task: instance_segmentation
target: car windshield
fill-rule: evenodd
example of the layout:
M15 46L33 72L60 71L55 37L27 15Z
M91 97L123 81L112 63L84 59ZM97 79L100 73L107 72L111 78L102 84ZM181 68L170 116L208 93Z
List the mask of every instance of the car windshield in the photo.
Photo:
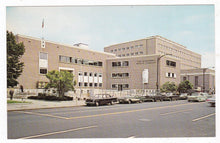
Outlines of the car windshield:
M192 92L192 96L197 96L202 95L198 92L194 92L193 94Z

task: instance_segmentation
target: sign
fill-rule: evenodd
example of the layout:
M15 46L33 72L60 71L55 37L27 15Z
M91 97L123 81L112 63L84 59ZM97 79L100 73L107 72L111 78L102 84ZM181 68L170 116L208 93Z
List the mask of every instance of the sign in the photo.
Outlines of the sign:
M148 78L149 74L148 69L144 69L144 71L142 73L142 78L143 84L146 83L148 83Z

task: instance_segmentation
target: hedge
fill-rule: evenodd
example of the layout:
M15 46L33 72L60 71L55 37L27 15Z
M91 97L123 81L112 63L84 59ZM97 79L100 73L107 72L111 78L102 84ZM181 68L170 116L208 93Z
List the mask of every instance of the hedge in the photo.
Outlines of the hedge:
M28 99L35 99L40 100L55 101L64 101L73 100L73 97L66 96L60 97L59 97L52 95L48 95L45 93L39 93L38 96L29 96Z

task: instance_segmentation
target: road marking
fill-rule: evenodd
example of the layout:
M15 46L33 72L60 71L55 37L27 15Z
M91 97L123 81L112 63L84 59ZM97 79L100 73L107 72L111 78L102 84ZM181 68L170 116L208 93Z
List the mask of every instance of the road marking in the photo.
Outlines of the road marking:
M132 110L117 112L108 113L100 114L88 115L84 116L80 116L65 118L68 119L75 119L88 118L93 117L104 116L113 115L122 114L136 112L143 111L152 110L159 109L168 108L182 106L187 105L191 105L196 104L198 103L188 103L184 104L172 105L166 106L156 107L141 109Z
M34 112L20 111L13 111L15 112L28 114L41 116L45 116L50 117L64 119L69 119L66 117L58 116L47 114L43 114Z
M152 120L149 119L138 119L141 121L148 122Z
M169 112L161 114L159 115L163 115L161 116L166 115L173 114L182 112L187 111L193 110L191 109L185 109L187 110L182 110L171 112Z
M131 137L127 137L130 138L135 138L135 136L129 136Z
M213 113L199 118L197 118L191 121L193 121L194 122L208 117L215 115L215 113Z
M41 134L37 135L30 136L19 138L17 139L27 139L40 137L45 136L57 134L59 134L63 133L76 131L86 129L95 128L98 126L89 126L85 127L77 128L67 130L59 131L48 133Z

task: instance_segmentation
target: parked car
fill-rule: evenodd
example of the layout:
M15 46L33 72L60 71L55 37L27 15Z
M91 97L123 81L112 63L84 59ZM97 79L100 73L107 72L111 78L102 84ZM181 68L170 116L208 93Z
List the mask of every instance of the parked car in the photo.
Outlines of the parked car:
M98 106L107 104L111 104L111 105L115 103L113 102L117 102L117 98L115 97L110 96L112 95L106 94L97 94L95 95L90 98L86 99L85 103L87 104L85 105L94 105Z
M186 93L181 93L179 97L179 100L186 100L188 96L188 94Z
M211 97L213 98L209 98L205 101L207 102L213 107L215 107L215 96Z
M163 92L162 97L163 95L163 101L172 101L180 99L179 98L179 96L177 95L173 95L175 94L168 92L170 93L166 93L164 94Z
M119 103L129 103L127 104L134 103L141 103L140 97L139 99L137 96L135 96L128 95L123 97L122 97L118 99Z
M154 102L160 101L164 101L163 100L165 96L163 94L159 93L148 93L147 96L145 96L146 99L144 100Z
M201 92L195 92L193 93L191 94L193 95L188 96L187 100L189 101L187 102L197 101L198 102L202 102L206 101L207 97L208 98L206 94Z

